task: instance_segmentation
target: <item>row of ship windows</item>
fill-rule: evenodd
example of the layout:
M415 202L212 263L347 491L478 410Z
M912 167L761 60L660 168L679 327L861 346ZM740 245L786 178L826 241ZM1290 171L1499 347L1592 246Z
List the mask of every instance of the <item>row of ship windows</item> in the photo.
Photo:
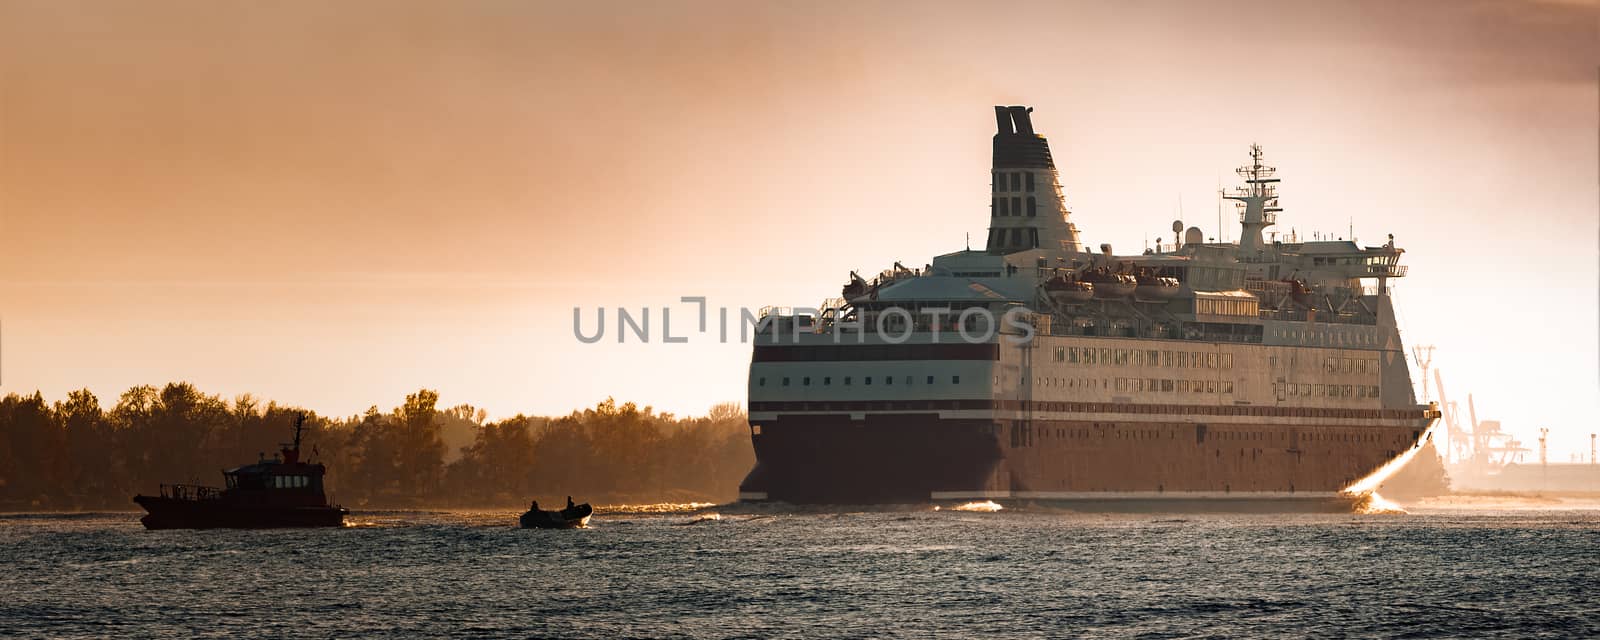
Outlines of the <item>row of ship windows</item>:
M1040 247L1038 228L1025 228L1009 228L1009 242L1007 238L1008 230L1003 228L993 228L989 229L988 246L997 247L1006 246L1016 248L1036 248Z
M1014 196L1009 198L997 197L992 199L992 217L1003 217L1024 216L1023 204L1024 199ZM1028 196L1025 200L1027 217L1037 217L1036 197Z
M1116 439L1133 440L1167 439L1175 440L1179 429L1185 428L1177 425L1168 430L1120 430L1113 424L1094 423L1094 430L1083 428L1065 428L1035 427L1023 421L1012 421L1010 432L1011 448L1031 446L1036 430L1040 435L1066 439L1108 439L1108 435ZM1286 432L1242 432L1216 431L1209 434L1218 441L1288 441L1291 435ZM1332 442L1380 442L1380 436L1376 434L1354 433L1329 433L1308 432L1300 434L1299 441ZM1399 436L1396 441L1404 441L1404 436ZM1205 440L1203 435L1196 443Z
M1319 257L1313 258L1313 265L1394 265L1398 263L1398 254L1390 255L1366 257Z
M1132 378L1070 378L1036 377L1034 381L1035 386L1091 390L1114 390L1118 392L1193 393L1234 393L1234 382L1225 380L1148 379ZM1354 385L1296 384L1279 382L1274 385L1275 396L1283 397L1380 398L1379 386L1374 385ZM1001 381L997 376L996 385Z
M1076 364L1122 366L1184 368L1232 369L1234 357L1230 354L1194 352L1067 347L1055 347L1054 361ZM1370 358L1329 357L1324 359L1324 371L1331 373L1356 373L1363 374L1379 372L1378 360ZM1275 368L1279 362L1278 356L1270 356L1270 365ZM1297 360L1291 357L1291 365Z
M273 476L274 484L274 488L304 488L310 486L310 477L306 476L295 475L293 476Z
M1274 393L1279 398L1290 397L1380 398L1380 387L1373 385L1333 385L1274 382Z
M266 477L269 481L264 482L267 488L284 489L304 488L311 486L311 477L300 475L274 475ZM225 478L228 489L239 487L238 476L233 474L226 474ZM246 484L252 486L249 488L260 488L251 481L250 476L246 476Z
M1328 344L1336 346L1378 346L1383 343L1381 337L1375 332L1363 330L1328 330L1278 329L1273 332L1276 337L1289 341L1314 344Z
M1172 379L1112 378L1108 379L1078 378L1035 378L1036 385L1049 387L1054 386L1070 388L1111 390L1119 392L1223 393L1230 394L1234 392L1234 385L1233 381Z
M1128 366L1149 366L1153 367L1231 369L1233 365L1233 356L1229 354L1194 352L1075 347L1056 347L1054 355L1055 361L1073 364Z
M1205 315L1226 315L1255 317L1259 312L1259 302L1255 299L1226 299L1222 300L1216 299L1202 298L1195 301L1195 313Z
M1009 181L1009 191L1021 191L1025 188L1029 192L1035 192L1035 175L1031 172L994 172L992 184L994 192L1008 192L1007 185Z
M841 383L845 386L852 386L855 380L853 376L844 376ZM833 380L832 376L824 376L820 378L822 386L831 386ZM895 376L883 376L883 385L895 385ZM801 377L801 386L812 386L812 376ZM872 385L874 378L870 376L862 376L862 385L867 386ZM916 376L904 376L904 384L909 385L914 384ZM791 377L781 377L781 386L787 387L791 385ZM936 376L926 376L925 383L931 385L936 383ZM950 380L950 384L960 384L960 375L953 375ZM760 377L757 385L763 387L767 384L767 377Z
M1373 358L1325 357L1323 364L1323 371L1329 373L1341 373L1375 374L1380 372L1378 360ZM1279 367L1279 356L1270 356L1269 365L1273 368ZM1288 361L1291 367L1298 364L1298 358L1291 356Z

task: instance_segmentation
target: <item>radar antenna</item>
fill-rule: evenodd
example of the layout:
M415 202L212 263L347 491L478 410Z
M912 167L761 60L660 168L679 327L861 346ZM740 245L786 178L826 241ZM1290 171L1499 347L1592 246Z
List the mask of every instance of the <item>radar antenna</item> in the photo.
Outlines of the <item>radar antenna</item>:
M1263 152L1259 144L1252 144L1249 153L1251 160L1250 164L1237 168L1236 173L1245 181L1245 186L1222 193L1224 199L1237 201L1241 209L1240 220L1243 230L1238 246L1240 255L1253 257L1263 248L1262 229L1276 224L1276 215L1280 210L1276 186L1280 179L1274 177L1277 168L1263 164Z

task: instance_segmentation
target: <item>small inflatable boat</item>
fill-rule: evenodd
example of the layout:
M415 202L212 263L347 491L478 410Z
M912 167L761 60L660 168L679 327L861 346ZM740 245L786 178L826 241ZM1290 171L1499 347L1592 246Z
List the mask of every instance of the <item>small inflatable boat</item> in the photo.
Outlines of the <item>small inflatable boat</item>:
M537 502L532 503L530 510L520 517L520 528L567 529L581 528L586 527L593 512L592 506L587 503L579 504L572 504L569 499L569 507L559 510L539 510Z

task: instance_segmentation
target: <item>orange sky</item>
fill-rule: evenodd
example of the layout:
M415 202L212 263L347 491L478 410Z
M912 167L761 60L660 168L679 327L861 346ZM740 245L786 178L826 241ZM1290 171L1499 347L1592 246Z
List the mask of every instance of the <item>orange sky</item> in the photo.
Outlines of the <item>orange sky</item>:
M1215 189L1256 141L1284 177L1282 228L1356 235L1372 245L1394 232L1413 274L1397 288L1407 340L1435 344L1452 393L1474 391L1481 417L1499 418L1531 442L1537 426L1552 427L1552 460L1586 448L1600 402L1597 332L1597 130L1600 11L1593 2L1191 2L950 4L840 3L0 2L0 392L41 390L52 399L87 385L108 404L129 385L184 379L224 396L248 392L340 415L397 403L419 386L438 388L445 404L472 403L495 414L564 412L611 395L687 414L742 396L748 349L698 337L686 345L580 344L571 336L571 308L658 306L702 294L715 306L806 305L835 294L848 270L923 264L986 229L992 104L1030 104L1055 153L1083 240L1135 253L1178 214L1215 234Z

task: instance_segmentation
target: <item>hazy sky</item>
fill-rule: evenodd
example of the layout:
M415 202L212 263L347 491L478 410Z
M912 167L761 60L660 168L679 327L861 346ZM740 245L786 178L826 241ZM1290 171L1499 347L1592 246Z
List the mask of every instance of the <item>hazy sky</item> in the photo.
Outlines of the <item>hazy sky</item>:
M1349 235L1374 246L1393 232L1412 271L1396 288L1408 342L1436 344L1449 391L1532 440L1539 425L1552 428L1552 460L1587 448L1600 404L1597 297L1600 10L1593 1L972 3L84 2L0 0L0 392L41 390L52 399L86 385L108 405L130 385L185 379L225 396L248 392L338 415L397 404L418 387L437 387L445 404L470 403L498 415L563 412L612 396L687 414L743 396L749 347L695 334L688 344L659 344L659 306L674 306L674 335L695 327L680 296L706 295L711 306L809 305L837 293L849 270L877 271L897 259L916 267L986 231L992 104L1033 104L1036 127L1049 137L1083 240L1135 253L1179 216L1216 234L1216 187L1259 141L1284 178L1281 229ZM652 344L580 344L571 334L572 308L655 307Z

